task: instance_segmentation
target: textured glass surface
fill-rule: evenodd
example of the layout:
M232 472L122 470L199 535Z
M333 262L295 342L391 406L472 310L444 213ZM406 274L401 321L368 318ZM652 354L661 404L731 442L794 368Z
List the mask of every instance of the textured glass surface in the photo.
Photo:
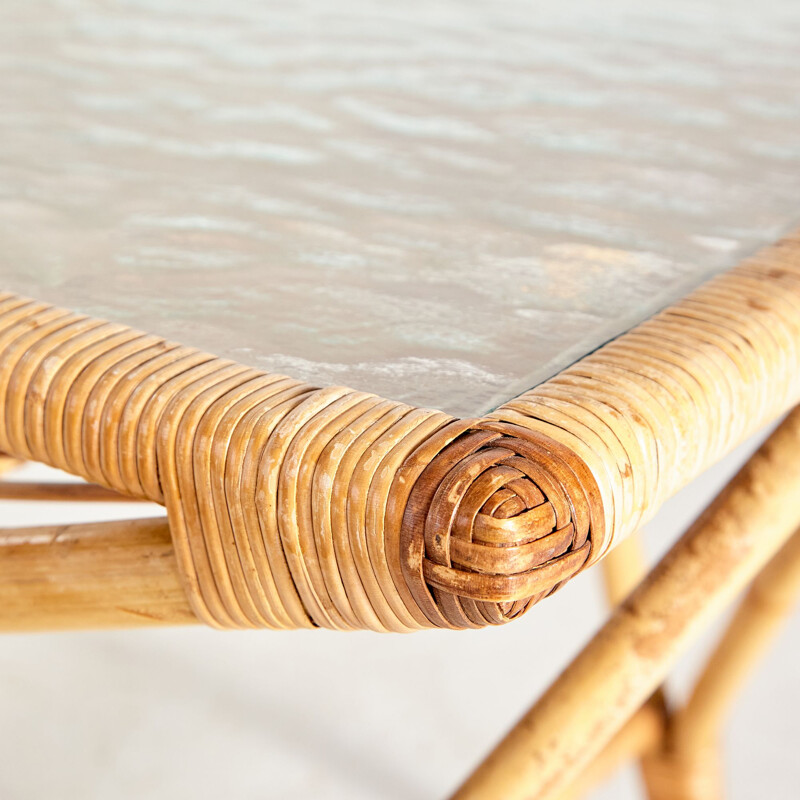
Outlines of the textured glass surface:
M187 0L113 3L35 1L0 5L0 284L6 288L129 324L251 364L321 383L340 383L463 414L478 413L539 381L785 230L800 216L800 2L780 2L461 2L194 2Z

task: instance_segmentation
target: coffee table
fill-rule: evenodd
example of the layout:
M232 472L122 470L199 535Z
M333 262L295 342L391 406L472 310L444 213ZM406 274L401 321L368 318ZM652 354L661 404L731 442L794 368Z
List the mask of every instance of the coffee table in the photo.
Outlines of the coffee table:
M3 295L0 299L0 446L7 464L38 460L87 479L86 487L4 484L16 497L140 498L165 505L166 519L2 533L0 625L9 630L204 622L218 628L473 629L509 622L605 557L617 595L643 575L629 538L671 495L753 433L787 412L800 397L800 238L790 232L798 216L798 13L787 3L768 3L756 14L669 4L638 12L634 4L527 12L525 6L344 6L203 8L177 2L115 11L35 3L2 12L3 138L0 184ZM683 746L712 712L670 712L650 697L683 647L784 546L755 591L790 598L795 581L798 420L793 415L456 797L554 797L628 723L657 731L647 771L652 796L693 796L700 745ZM766 628L750 602L730 635L738 658ZM720 656L719 677L737 659Z

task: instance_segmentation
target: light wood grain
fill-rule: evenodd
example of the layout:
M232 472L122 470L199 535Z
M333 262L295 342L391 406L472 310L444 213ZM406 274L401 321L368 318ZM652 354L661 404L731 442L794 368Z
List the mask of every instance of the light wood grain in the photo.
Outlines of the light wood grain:
M9 632L20 631L138 627L142 626L190 624L198 621L189 607L182 585L167 523L163 518L100 523L9 529L0 529L0 630Z

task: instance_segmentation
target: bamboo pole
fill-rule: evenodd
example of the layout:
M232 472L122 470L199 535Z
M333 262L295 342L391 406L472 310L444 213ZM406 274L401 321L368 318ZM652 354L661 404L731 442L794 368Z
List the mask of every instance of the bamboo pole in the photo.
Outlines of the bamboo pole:
M648 701L639 709L613 737L595 759L570 783L569 788L558 796L558 800L578 800L586 795L589 791L609 777L626 762L635 758L644 759L656 753L663 744L665 729L665 719L657 705Z
M455 793L454 800L547 800L565 789L572 778L596 756L666 676L677 657L755 575L775 551L787 540L800 521L796 495L800 479L800 411L795 409L666 556L552 686Z
M620 605L631 593L647 574L647 563L643 548L640 533L635 533L624 540L613 550L609 554L602 563L605 589L609 605L613 609Z
M579 800L596 785L604 780L630 759L642 759L643 764L659 752L663 745L666 727L666 706L662 691L658 690L625 724L606 746L570 784L567 790L558 795L558 800ZM623 541L606 558L602 563L605 590L610 607L615 608L626 599L647 573L647 564L640 533L637 532ZM647 784L647 773L643 769L643 776Z
M721 760L718 756L721 729L733 702L747 679L779 632L800 594L800 532L798 530L755 579L702 672L686 705L673 716L666 741L666 750L659 759L657 787L651 794L653 800L719 800L723 794Z
M191 611L182 586L168 526L165 519L144 519L101 523L0 530L0 632L91 628L111 628L193 623L198 621Z
M0 485L0 500L63 502L141 502L140 498L129 497L95 484L72 482L57 482L49 483L14 481L2 481Z

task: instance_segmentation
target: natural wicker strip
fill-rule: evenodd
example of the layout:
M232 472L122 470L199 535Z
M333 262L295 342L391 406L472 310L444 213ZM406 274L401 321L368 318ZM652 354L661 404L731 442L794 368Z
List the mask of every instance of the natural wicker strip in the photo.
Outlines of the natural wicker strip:
M626 422L639 442L650 442L658 457L645 459L629 444L621 461L613 458L609 432L600 435L606 449L603 461L616 464L621 480L609 479L595 470L600 486L622 503L630 502L635 512L614 524L614 539L625 535L649 517L669 495L763 424L789 408L800 397L800 249L796 237L767 249L741 266L699 288L694 294L574 365L553 379L497 410L491 415L539 430L548 417L547 400L556 384L568 390L558 396L577 410L608 400L611 392L634 401L636 416L626 415ZM648 480L648 488L642 496L636 488L637 480ZM621 423L613 422L616 433Z
M189 600L199 618L216 627L319 627L405 631L428 627L471 628L508 621L557 588L653 514L661 502L749 434L800 400L800 237L792 235L535 388L482 419L461 420L340 387L319 389L283 376L271 375L125 328L7 294L0 295L0 449L15 457L45 461L117 492L166 504L177 558Z

